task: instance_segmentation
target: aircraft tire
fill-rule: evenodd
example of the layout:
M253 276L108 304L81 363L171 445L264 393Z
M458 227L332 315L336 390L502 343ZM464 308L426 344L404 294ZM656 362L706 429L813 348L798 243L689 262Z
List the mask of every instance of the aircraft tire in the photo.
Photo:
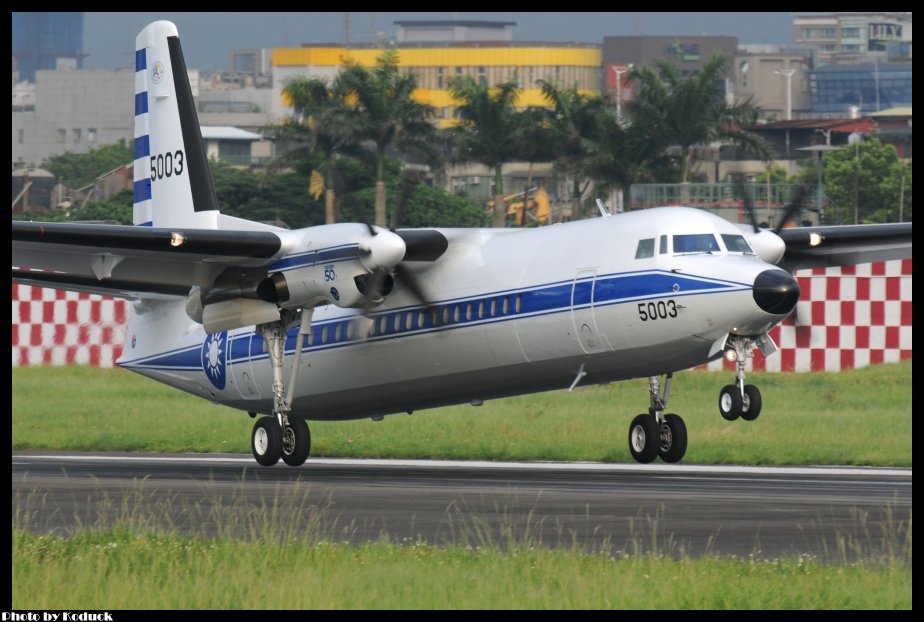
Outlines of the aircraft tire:
M289 416L288 423L282 433L282 459L287 465L295 467L300 466L305 462L310 452L311 441L309 428L305 420L295 417Z
M677 463L684 457L687 447L687 442L688 438L685 424L683 420L679 415L673 414L666 414L660 428L660 438L659 455L664 462L671 463Z
M744 402L748 406L742 409L741 418L747 421L753 421L759 416L762 406L762 400L760 390L754 385L745 385L744 390L745 398Z
M634 418L630 426L628 437L630 453L637 462L645 464L651 462L657 457L660 445L660 431L655 417L649 414L640 414Z
M282 453L282 432L279 424L275 417L265 416L257 419L252 431L252 452L255 459L261 466L274 466L279 460Z
M720 392L719 399L719 410L722 417L728 421L732 421L740 417L742 412L742 398L740 390L736 385L726 385Z

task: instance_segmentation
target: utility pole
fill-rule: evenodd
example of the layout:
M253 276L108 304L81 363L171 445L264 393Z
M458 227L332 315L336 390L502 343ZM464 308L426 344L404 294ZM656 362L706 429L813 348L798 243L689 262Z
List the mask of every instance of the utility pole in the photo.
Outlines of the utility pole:
M792 120L792 108L791 85L791 79L796 70L794 69L778 69L774 71L775 74L784 76L786 80L786 98L785 119L788 121Z

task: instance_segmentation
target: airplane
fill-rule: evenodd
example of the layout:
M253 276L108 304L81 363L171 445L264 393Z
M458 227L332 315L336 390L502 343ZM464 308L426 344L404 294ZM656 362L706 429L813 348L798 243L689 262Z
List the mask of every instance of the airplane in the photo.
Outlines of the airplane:
M628 433L629 452L639 463L681 461L689 443L683 417L667 411L674 373L724 356L738 363L735 379L719 391L719 412L726 419L756 420L763 406L760 390L746 381L745 364L756 346L766 357L777 348L767 332L792 312L801 293L793 269L911 257L912 224L807 227L771 230L748 224L733 224L709 212L687 207L664 207L611 215L600 205L602 217L534 228L385 228L363 223L340 223L290 230L228 216L219 212L176 25L164 20L146 26L136 38L134 226L12 222L12 281L118 297L130 301L125 345L119 366L213 402L244 411L256 418L251 437L252 456L262 466L305 464L312 444L307 420L381 419L386 415L515 395L648 377L648 410L632 418Z

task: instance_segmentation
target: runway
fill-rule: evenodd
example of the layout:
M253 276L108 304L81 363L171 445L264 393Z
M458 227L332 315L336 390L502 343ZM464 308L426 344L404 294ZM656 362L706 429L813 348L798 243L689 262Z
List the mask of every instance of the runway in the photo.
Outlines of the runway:
M912 499L912 469L889 469L677 466L661 464L643 465L310 459L302 468L258 468L250 456L228 455L97 454L34 451L12 453L12 525L67 534L80 527L106 527L117 522L196 534L250 537L267 532L357 542L387 537L394 541L421 541L478 546L515 543L548 546L580 545L590 550L683 552L694 556L710 553L768 558L804 554L839 560L838 539L853 538L860 546L873 547L887 530L902 538L910 526Z

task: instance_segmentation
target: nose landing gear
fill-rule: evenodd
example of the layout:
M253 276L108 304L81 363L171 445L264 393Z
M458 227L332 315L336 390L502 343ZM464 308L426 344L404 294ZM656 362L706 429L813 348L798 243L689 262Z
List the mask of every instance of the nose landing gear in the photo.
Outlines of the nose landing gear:
M747 357L753 357L754 340L744 337L729 337L726 356L737 363L737 370L735 384L726 385L720 392L718 402L720 415L729 422L741 418L747 421L753 421L759 416L762 406L762 401L760 391L755 385L745 384L745 369Z

